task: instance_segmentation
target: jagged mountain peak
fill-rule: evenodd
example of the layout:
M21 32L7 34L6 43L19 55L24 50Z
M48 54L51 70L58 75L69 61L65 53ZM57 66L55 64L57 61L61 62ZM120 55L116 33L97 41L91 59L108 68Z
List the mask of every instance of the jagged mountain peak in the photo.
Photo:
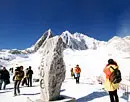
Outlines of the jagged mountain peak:
M80 50L93 49L97 49L98 46L100 46L100 41L97 40L93 38L87 36L87 35L81 33L75 32L77 33L72 34L68 31L63 32L61 35L60 35L66 45L67 48L75 49L76 50Z
M54 34L53 33L51 29L48 30L44 33L43 34L39 40L35 43L34 48L35 46L34 50L37 51L44 42L46 40L52 37L53 37Z
M67 30L66 30L62 33L71 34L68 30Z
M49 30L47 31L42 35L45 36L43 35L48 34L48 37L51 37L49 36L53 37L54 35L51 29L47 29Z
M36 52L42 45L46 40L54 36L54 35L51 29L49 29L44 33L43 34L39 40L30 48L26 49L28 52Z
M49 27L48 32L52 32L52 31Z
M72 37L72 34L67 30L65 31L61 34L63 36Z

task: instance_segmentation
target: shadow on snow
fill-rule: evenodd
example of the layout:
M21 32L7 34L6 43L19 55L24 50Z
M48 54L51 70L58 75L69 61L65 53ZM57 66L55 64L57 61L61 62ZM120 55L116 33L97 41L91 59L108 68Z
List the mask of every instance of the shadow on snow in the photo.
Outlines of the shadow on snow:
M97 98L103 97L109 94L105 92L94 92L90 94L89 94L86 96L80 98L75 101L78 102L87 102Z
M126 100L130 100L129 99L130 92L124 92L121 97L122 98Z
M26 93L24 94L20 94L23 95L37 95L41 93Z

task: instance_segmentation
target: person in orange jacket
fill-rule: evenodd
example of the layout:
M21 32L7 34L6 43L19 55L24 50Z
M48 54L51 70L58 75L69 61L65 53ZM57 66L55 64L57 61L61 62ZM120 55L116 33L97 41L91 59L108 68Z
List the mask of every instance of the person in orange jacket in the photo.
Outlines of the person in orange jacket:
M119 87L119 83L113 84L115 83L112 83L109 79L110 76L113 71L113 70L111 67L115 68L114 69L119 68L119 67L116 62L112 59L110 59L109 58L108 63L104 69L104 72L106 76L105 85L104 83L105 89L105 90L109 92L110 100L112 102L119 102L118 95L117 94L117 90Z
M76 84L79 83L80 74L81 72L81 67L80 69L79 65L76 65L75 69L74 70L75 77L76 81Z

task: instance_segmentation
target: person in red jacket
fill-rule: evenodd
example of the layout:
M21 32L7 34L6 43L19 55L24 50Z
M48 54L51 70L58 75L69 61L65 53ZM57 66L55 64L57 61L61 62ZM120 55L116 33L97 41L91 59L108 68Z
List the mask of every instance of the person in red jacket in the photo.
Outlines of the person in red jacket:
M81 67L80 69L79 65L76 65L75 69L74 70L74 71L76 82L77 85L79 82L80 75L81 71Z

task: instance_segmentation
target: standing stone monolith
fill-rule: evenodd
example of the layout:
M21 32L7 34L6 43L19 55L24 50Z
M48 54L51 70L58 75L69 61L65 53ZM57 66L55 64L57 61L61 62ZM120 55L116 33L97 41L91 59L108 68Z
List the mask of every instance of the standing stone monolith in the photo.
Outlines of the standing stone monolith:
M51 38L47 40L44 44L42 52L43 53L42 57L43 57L41 62L40 69L40 79L41 95L41 100L43 100L43 102L54 101L58 99L60 95L60 91L63 80L64 82L65 76L65 72L66 72L65 68L65 64L63 58L63 43L62 38L61 38L58 36Z

